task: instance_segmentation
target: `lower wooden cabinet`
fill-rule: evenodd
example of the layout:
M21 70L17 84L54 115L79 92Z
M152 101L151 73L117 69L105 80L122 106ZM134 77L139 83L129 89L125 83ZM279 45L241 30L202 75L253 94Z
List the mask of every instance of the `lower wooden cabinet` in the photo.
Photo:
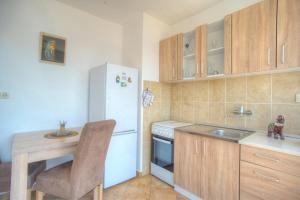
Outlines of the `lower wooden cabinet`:
M204 181L202 185L204 193L203 200L239 200L239 161L240 157L239 148L239 144L222 140L209 138L203 138L204 142L203 163L202 162L203 167Z
M274 170L254 164L243 161L241 161L240 182L240 199L243 200L300 200L300 191L299 187L300 183L300 177L293 176L285 173Z
M175 143L174 178L175 184L192 193L195 195L200 197L205 200L239 200L239 144L231 142L181 132L175 132Z
M174 153L175 156L174 161L174 180L177 185L181 187L198 196L203 196L203 191L201 190L202 166L202 160L203 138L187 133L180 132L176 132L174 146L175 146Z
M300 200L300 164L299 157L287 154L250 146L246 145L241 145L240 177L240 200L255 200L259 199L266 200Z
M291 155L284 153L277 152L261 148L256 148L251 146L245 145L241 145L241 160L269 168L274 170L283 172L292 175L300 177L300 161L299 156Z

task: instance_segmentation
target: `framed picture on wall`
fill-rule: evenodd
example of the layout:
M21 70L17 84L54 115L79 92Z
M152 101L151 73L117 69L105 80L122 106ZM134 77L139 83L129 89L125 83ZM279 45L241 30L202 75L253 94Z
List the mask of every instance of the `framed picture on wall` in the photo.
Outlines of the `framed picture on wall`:
M62 37L55 35L42 32L40 34L40 61L42 62L55 64L59 64L63 65L65 64L66 44L66 39Z

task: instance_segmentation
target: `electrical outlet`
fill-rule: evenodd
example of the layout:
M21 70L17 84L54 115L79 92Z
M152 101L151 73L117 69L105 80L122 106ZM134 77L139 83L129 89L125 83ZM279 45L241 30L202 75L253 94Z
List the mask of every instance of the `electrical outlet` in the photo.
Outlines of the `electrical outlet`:
M300 93L298 94L296 94L296 99L295 97L296 101L295 99L296 103L300 103Z
M8 99L9 97L9 93L7 92L0 92L0 99Z

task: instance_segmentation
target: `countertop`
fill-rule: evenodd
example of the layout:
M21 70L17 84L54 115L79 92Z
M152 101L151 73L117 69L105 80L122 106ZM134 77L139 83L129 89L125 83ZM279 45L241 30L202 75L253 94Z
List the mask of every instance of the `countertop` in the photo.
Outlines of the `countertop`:
M245 145L262 148L279 152L283 153L292 154L290 155L300 156L300 138L292 138L287 136L286 135L285 140L275 139L272 137L267 137L267 134L262 132L257 132L239 141L240 144Z
M250 133L252 132L246 130L242 130L224 127L215 126L213 125L199 124L195 124L193 125L176 128L175 129L175 130L192 134L200 135L204 136L218 139L228 141L237 143L242 139L253 133L254 132ZM234 135L227 134L223 135L213 134L212 132L219 129L221 129L229 132L238 135L238 137L234 137Z
M225 127L220 127L212 125L198 124L194 124L194 125L176 128L175 130L192 134L200 135L204 136L223 140L238 143L243 145L247 145L255 147L262 148L283 153L286 153L291 155L300 156L300 139L299 135L298 138L294 137L285 136L285 140L277 139L272 138L274 137L268 137L266 132L260 131L255 131L255 133L251 133L247 134L247 133L241 138L233 138L220 136L211 134L210 132L216 129L226 129ZM232 128L227 128L228 130Z

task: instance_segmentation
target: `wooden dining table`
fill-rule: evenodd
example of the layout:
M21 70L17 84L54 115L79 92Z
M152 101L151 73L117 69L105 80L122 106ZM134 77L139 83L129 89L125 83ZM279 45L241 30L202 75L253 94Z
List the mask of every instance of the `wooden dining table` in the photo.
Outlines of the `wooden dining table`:
M61 157L67 155L73 154L78 144L81 132L81 128L73 128L69 130L77 131L79 134L75 136L71 137L58 138L54 139L49 139L44 137L47 133L55 131L53 130L38 131L30 132L18 133L14 135L12 143L12 170L10 198L12 200L25 200L27 197L27 188L28 164L34 162L56 158Z

